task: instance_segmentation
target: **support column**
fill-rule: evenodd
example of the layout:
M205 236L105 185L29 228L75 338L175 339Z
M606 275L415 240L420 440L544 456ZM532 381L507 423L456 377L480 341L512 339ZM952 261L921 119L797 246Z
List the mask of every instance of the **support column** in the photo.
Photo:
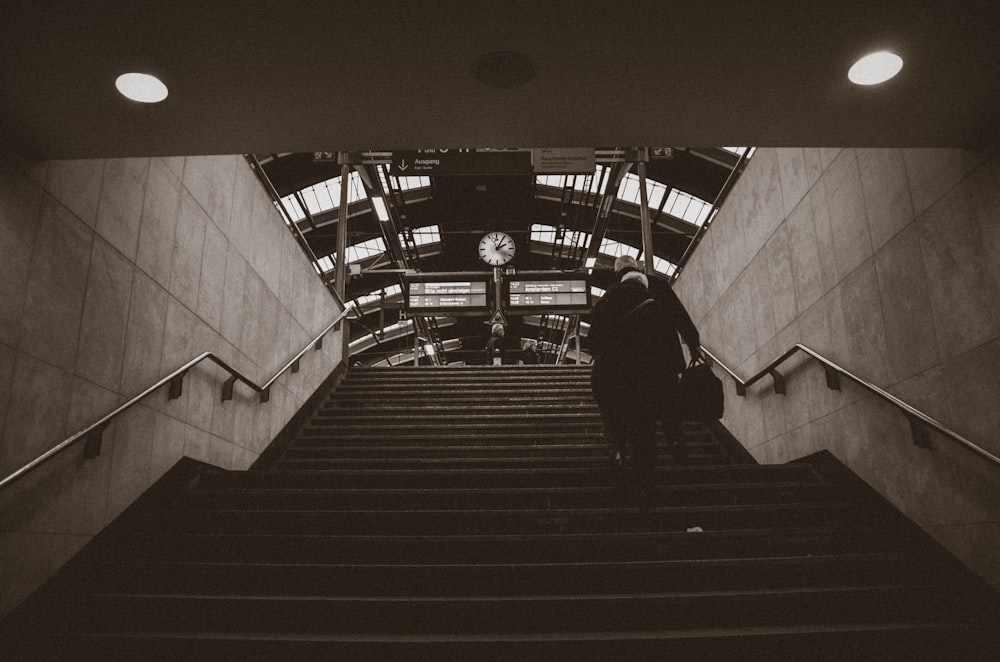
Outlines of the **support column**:
M642 255L646 274L650 277L654 273L653 256L654 256L652 230L650 220L646 182L646 169L645 162L648 151L644 148L639 150L639 159L637 166L640 190L640 213L642 237Z
M346 289L347 268L346 259L347 236L348 202L348 184L350 169L350 155L346 152L341 152L338 159L341 165L341 182L336 243L336 252L337 256L334 273L334 282L335 288L342 301L347 302ZM346 318L339 326L342 339L342 360L349 363L349 344L350 340L349 323Z

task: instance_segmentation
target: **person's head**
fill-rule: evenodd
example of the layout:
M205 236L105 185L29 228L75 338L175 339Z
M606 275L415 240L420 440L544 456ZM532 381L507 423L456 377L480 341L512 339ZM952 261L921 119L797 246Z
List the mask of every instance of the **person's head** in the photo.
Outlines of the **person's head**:
M639 263L634 257L627 255L622 255L616 258L614 265L616 280L622 280L623 276L628 273L637 272L641 271Z
M504 327L501 323L497 323L492 326L492 332L491 330L492 335L500 337L504 336Z
M633 281L637 281L644 287L648 287L648 281L647 277L643 274L637 271L629 271L622 276L621 281L623 283Z

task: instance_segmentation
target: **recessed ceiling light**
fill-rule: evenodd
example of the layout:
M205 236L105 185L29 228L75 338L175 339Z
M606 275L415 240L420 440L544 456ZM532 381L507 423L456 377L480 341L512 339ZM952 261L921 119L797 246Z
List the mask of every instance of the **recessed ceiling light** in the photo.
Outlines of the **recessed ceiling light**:
M859 85L874 85L882 83L892 78L899 73L903 65L902 59L896 54L886 51L878 51L861 58L849 69L848 76L850 81Z
M119 76L115 83L117 89L124 96L135 101L145 103L156 103L164 100L168 94L167 87L157 78L149 74L135 73L127 73Z

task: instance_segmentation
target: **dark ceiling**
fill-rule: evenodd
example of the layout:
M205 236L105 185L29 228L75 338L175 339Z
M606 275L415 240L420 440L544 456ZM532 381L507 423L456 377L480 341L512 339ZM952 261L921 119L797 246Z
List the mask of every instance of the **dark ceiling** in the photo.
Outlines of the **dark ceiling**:
M724 1L611 3L590 1L260 2L71 2L67 0L2 2L0 17L0 144L31 158L55 159L222 154L255 154L282 195L339 174L337 163L314 164L313 150L356 152L436 148L617 146L626 147L750 145L767 146L975 147L1000 143L1000 48L1000 4L993 2L802 0L791 4ZM477 268L474 244L486 230L503 229L524 240L532 221L592 232L598 215L597 207L537 198L532 175L454 176L435 176L430 199L398 209L407 227L440 224L445 252L420 264L425 271ZM712 202L721 191L733 165L680 149L673 159L648 162L648 177ZM848 83L846 69L861 55L884 48L897 52L906 61L899 77L869 89ZM171 89L166 102L149 106L124 100L112 84L120 73L138 70L158 75ZM656 225L656 254L676 261L689 243L691 229L674 225L672 231ZM607 216L607 236L639 246L638 224L626 215ZM381 233L370 214L351 220L351 243ZM309 241L318 254L333 250L336 223L312 232ZM550 256L518 255L518 268L553 268ZM374 285L371 276L350 283L355 294Z

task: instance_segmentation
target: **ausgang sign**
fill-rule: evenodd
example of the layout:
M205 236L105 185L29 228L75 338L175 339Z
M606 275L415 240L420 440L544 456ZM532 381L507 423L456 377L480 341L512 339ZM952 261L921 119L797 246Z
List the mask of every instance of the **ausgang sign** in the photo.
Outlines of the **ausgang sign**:
M490 174L528 174L532 173L531 152L522 150L466 149L427 149L423 150L393 151L389 175L396 176L463 175Z

